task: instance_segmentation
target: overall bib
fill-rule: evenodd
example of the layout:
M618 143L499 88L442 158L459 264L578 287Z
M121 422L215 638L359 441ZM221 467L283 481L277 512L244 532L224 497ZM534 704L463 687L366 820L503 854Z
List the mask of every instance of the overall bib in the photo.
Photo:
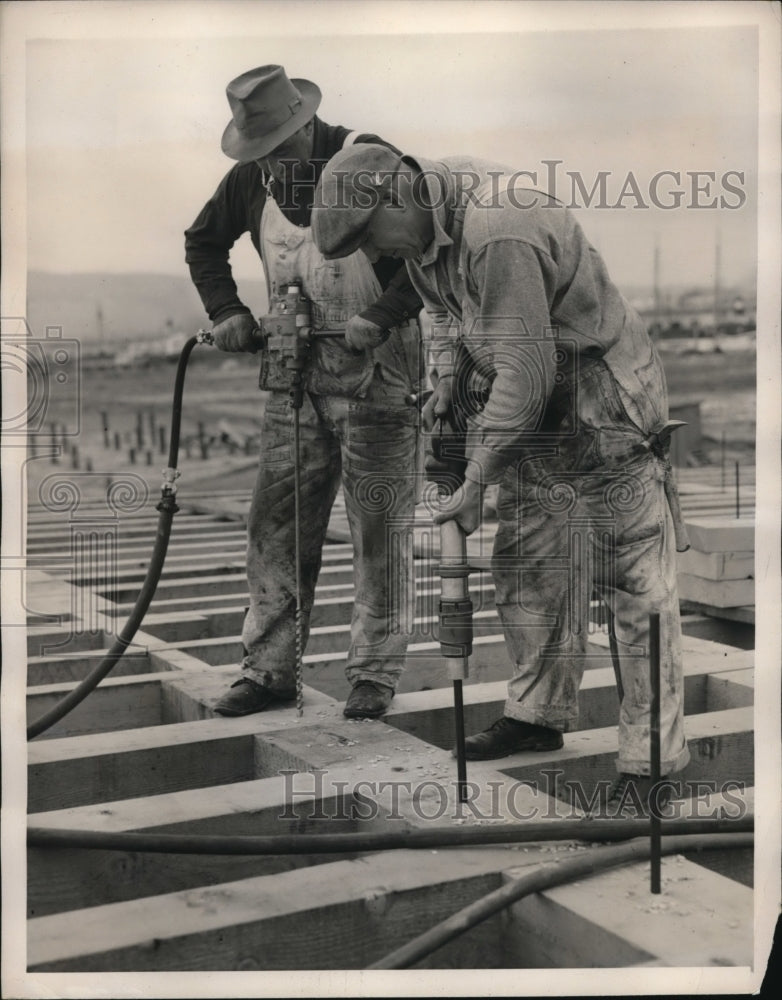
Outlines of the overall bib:
M395 688L403 667L415 609L412 539L416 485L417 412L404 398L419 389L423 368L417 324L395 328L381 349L355 354L341 340L317 339L304 375L306 391L300 417L301 517L300 521L302 600L305 644L309 635L312 609L331 509L341 483L352 540L355 591L346 674L350 684L369 679ZM269 392L262 427L259 471L249 514L247 568L251 604L243 626L244 671L253 680L286 697L295 690L295 593L293 412L286 392ZM340 261L326 262L313 243L311 229L292 225L269 195L261 219L261 250L269 292L298 277L312 305L314 329L339 329L378 298L382 290L368 261L360 252Z

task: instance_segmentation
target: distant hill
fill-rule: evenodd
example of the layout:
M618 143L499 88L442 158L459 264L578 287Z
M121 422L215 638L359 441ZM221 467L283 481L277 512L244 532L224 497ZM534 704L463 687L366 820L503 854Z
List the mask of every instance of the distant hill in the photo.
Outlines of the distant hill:
M61 326L65 337L74 337L83 341L115 343L141 339L153 339L182 331L189 333L209 324L197 293L187 275L125 274L59 274L33 271L28 274L27 300L28 304L27 317L34 334L44 336L46 326ZM243 301L258 315L266 308L265 282L241 280L238 284Z

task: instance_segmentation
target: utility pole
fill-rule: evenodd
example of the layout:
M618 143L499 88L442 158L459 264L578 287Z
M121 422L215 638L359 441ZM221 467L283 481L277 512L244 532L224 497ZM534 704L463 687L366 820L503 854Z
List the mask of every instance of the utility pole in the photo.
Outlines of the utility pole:
M102 308L99 301L96 305L96 316L98 335L99 342L102 344L104 340L104 320Z
M661 264L660 255L659 234L655 234L653 265L653 296L655 319L656 322L662 325L661 308L662 310L660 283L660 266Z
M721 276L721 232L718 226L716 235L715 254L714 289L714 330L715 334L719 334L720 318Z

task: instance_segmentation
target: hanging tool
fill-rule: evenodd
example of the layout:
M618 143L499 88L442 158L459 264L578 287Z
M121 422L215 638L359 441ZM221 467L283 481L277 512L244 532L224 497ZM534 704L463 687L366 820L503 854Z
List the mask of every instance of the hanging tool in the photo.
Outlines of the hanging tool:
M687 551L690 546L681 508L678 492L670 456L671 435L680 428L686 426L686 422L678 420L669 420L664 424L645 438L643 444L646 449L651 452L664 463L664 490L672 518L675 537L676 551L681 552Z

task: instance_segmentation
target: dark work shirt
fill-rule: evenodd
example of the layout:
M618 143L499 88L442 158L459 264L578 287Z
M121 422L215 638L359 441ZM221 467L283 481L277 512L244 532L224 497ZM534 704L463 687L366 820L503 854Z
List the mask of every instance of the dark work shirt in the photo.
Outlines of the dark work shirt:
M250 312L238 296L229 261L230 251L237 239L248 231L254 246L260 257L260 219L267 195L262 170L256 162L237 163L225 176L190 228L185 233L186 260L194 283L212 322L217 323L235 314ZM350 132L346 127L328 125L315 116L312 159L291 172L292 182L283 187L275 181L272 192L283 214L294 225L309 226L316 185L325 164L341 148ZM410 281L403 261L384 257L372 266L383 291L379 299L360 314L385 330L417 315L423 305ZM361 133L354 141L377 143L396 149L375 135Z

